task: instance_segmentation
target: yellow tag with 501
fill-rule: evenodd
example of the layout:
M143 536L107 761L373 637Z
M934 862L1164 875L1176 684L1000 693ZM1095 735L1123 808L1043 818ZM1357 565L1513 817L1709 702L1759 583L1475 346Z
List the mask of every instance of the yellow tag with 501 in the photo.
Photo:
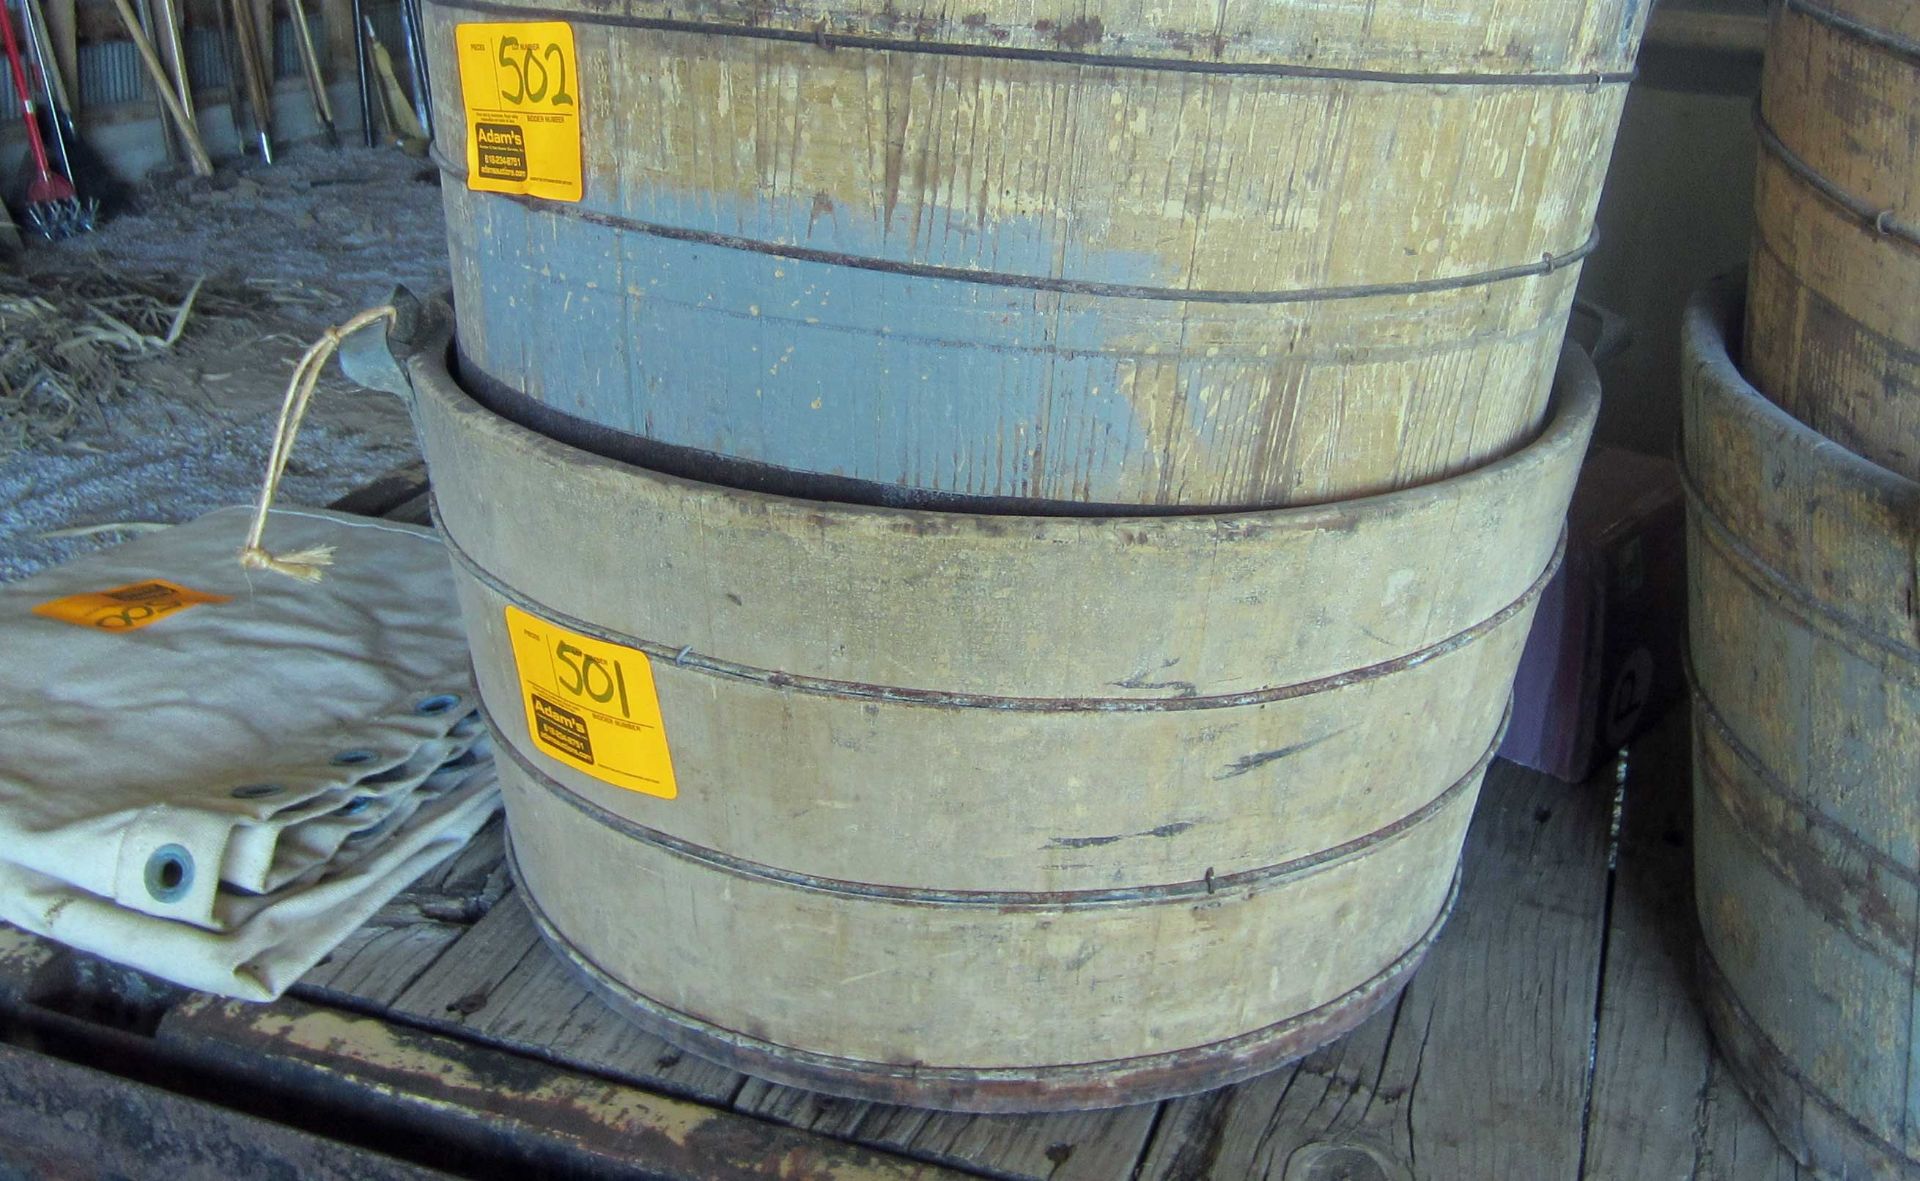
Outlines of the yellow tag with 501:
M580 634L509 605L505 608L531 741L542 753L613 786L670 799L678 794L650 659L638 650Z

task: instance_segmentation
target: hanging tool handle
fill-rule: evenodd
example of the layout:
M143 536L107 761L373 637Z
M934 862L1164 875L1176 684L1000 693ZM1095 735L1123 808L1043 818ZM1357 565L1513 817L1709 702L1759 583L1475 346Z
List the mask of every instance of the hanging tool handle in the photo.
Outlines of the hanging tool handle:
M0 36L4 41L4 47L15 92L21 108L29 145L35 166L43 181L52 175L52 166L44 143L41 138L36 109L13 24L11 12L0 2Z
M128 0L113 0L114 6L152 80L167 111L171 116L187 148L193 173L200 176L211 176L214 169L195 128L193 119L183 108L179 98L151 43L144 33Z
M37 0L22 0L20 14L29 54L45 98L53 149L61 170L71 182L75 173L67 142L67 134L74 133L71 113L64 109L64 85L60 86L56 95L57 64L52 59L52 47L46 36L44 17L37 12Z
M74 108L53 42L53 36L39 0L22 0L21 15L30 51L40 74L49 104L54 108L50 113L62 121L70 132L75 131Z

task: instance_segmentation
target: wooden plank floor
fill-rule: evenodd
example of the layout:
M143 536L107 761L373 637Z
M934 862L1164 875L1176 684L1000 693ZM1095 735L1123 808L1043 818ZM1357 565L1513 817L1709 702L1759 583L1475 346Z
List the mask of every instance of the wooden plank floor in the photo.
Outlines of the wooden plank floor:
M632 1026L585 989L542 943L504 871L500 824L390 903L274 1006L243 1006L158 988L116 1004L70 998L122 977L89 970L83 958L0 928L0 1013L35 996L64 997L51 1021L84 1048L70 1013L121 1013L121 1024L158 1030L157 1053L174 1044L228 1064L241 1050L208 1046L268 1028L293 1030L333 1011L393 1035L273 1041L267 1055L332 1054L304 1065L335 1087L354 1065L352 1046L418 1038L516 1063L522 1093L657 1095L668 1112L709 1111L735 1129L786 1129L784 1145L824 1145L825 1176L974 1176L1062 1181L1421 1181L1471 1178L1798 1181L1801 1172L1779 1149L1714 1055L1693 993L1685 716L1679 711L1634 750L1615 841L1612 776L1574 788L1501 762L1491 771L1470 833L1458 910L1405 995L1347 1038L1265 1077L1209 1094L1112 1111L1028 1116L966 1116L839 1100L757 1081L683 1053ZM687 1176L629 1136L598 1162L630 1154L638 1176ZM369 1060L368 1095L394 1097L390 1063ZM119 1056L142 1044L115 1031L105 1043ZM713 1176L786 1176L784 1172L716 1171Z
M451 870L406 896L296 989L303 1000L349 1007L577 1070L984 1176L1062 1181L1183 1181L1514 1178L1733 1179L1799 1177L1714 1058L1692 990L1684 716L1677 713L1633 754L1616 867L1609 869L1612 776L1574 788L1501 762L1490 773L1470 837L1459 909L1403 998L1351 1035L1298 1063L1243 1085L1167 1103L1102 1112L1031 1116L965 1116L850 1102L763 1083L706 1063L630 1026L578 982L544 946L511 888L469 926L434 917L416 900L468 888L501 891L497 827Z

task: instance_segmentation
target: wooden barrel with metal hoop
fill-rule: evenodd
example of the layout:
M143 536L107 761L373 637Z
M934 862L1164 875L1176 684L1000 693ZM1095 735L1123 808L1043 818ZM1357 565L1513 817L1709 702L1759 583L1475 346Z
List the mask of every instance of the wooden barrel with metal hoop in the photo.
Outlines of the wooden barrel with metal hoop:
M1511 457L1421 488L1314 508L1101 519L934 512L787 498L665 475L562 444L488 411L450 376L444 333L410 358L411 395L456 573L482 700L496 730L516 873L553 946L637 1019L685 1048L773 1079L858 1097L982 1111L1107 1106L1214 1087L1268 1069L1348 1030L1399 991L1448 914L1460 848L1539 594L1556 565L1566 507L1598 406L1598 382L1583 352L1566 349L1547 426Z
M1758 117L1761 147L1756 198L1756 229L1745 337L1746 373L1767 396L1844 447L1910 478L1920 478L1920 7L1909 0L1783 0L1776 4Z
M1708 1016L1739 1077L1789 1150L1824 1178L1920 1178L1920 1041L1916 1041L1916 954L1920 949L1920 670L1920 484L1855 455L1782 412L1736 371L1731 352L1741 315L1738 288L1722 284L1695 298L1685 323L1685 450L1690 491L1690 619L1695 700L1695 860Z
M1648 3L1638 0L1294 0L1245 4L981 0L972 6L898 6L890 0L648 0L613 6L595 0L426 0L457 315L460 378L489 407L559 440L658 470L790 495L969 511L1091 512L1315 503L1415 486L1509 455L1538 431ZM518 105L564 85L573 156L532 160Z

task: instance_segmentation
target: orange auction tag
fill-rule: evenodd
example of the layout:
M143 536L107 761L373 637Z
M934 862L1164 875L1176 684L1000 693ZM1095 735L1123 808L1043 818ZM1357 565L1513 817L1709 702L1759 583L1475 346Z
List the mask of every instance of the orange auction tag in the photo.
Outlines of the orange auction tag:
M164 580L156 579L101 591L70 596L37 605L32 609L35 614L77 626L111 632L131 631L146 627L168 616L197 605L227 603L230 597L195 590Z

